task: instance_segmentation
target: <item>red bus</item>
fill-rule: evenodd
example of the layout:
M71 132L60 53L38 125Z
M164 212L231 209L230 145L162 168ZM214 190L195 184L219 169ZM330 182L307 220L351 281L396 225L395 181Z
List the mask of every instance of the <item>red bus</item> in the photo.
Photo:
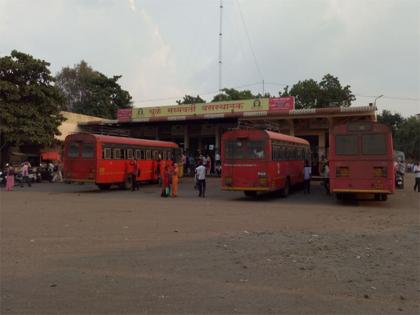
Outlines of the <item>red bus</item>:
M222 137L222 189L226 190L243 191L246 196L254 196L259 192L265 192L281 190L283 196L286 197L289 193L290 187L294 185L303 183L303 177L304 161L309 158L309 143L303 139L269 131L252 129L245 129L225 132Z
M337 194L336 195L339 200L346 194L374 194L376 200L386 200L388 194L394 193L395 189L395 176L393 158L393 146L391 130L385 125L369 121L361 121L357 122L350 122L333 127L329 137L329 145L330 191Z
M66 137L64 145L64 180L70 182L88 182L95 183L100 189L104 190L109 189L111 185L116 184L126 189L130 189L132 185L131 175L129 176L133 161L137 159L137 164L140 174L137 179L139 181L157 181L165 163L172 163L172 160L179 160L180 150L176 143L163 141L139 139L83 133L76 133Z

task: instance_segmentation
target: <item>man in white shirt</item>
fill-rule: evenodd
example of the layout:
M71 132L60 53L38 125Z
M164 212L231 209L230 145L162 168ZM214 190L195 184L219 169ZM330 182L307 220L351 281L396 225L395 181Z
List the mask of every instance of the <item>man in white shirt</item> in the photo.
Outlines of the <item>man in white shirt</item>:
M196 179L198 186L199 193L199 197L205 197L206 183L206 168L201 161L200 163L199 161L199 166L195 169L195 173Z
M312 168L311 167L309 164L308 160L305 160L304 173L304 194L308 193L309 195L310 193L310 184Z
M420 164L418 161L414 166L413 171L415 174L415 180L414 191L415 191L417 187L417 192L420 192Z

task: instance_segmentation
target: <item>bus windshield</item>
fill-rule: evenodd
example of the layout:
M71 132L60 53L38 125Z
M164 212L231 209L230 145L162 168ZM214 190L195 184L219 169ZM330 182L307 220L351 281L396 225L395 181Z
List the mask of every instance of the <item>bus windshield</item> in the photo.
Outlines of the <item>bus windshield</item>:
M365 134L367 135L362 135L362 154L367 155L384 155L387 153L386 142L386 138L385 134Z
M225 159L265 159L265 153L264 149L265 145L265 141L259 140L251 140L238 139L234 140L230 140L225 142Z
M336 135L335 139L336 145L336 154L339 155L355 155L359 154L358 145L358 135Z

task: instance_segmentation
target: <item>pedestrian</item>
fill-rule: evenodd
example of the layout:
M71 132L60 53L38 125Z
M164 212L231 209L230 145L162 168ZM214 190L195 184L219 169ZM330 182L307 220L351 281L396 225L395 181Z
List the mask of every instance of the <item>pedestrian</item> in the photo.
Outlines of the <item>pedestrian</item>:
M172 197L177 197L178 188L179 174L179 168L177 164L178 163L174 163L173 169L172 172Z
M323 178L323 184L327 194L329 195L330 194L329 175L329 163L327 160L324 165Z
M6 165L5 173L6 177L6 191L12 191L14 187L15 181L15 174L14 169L11 165L7 164Z
M130 162L131 166L131 171L132 187L131 191L139 190L139 185L138 180L137 180L140 174L136 158Z
M183 152L181 158L182 166L180 170L182 169L182 174L179 175L182 177L184 173L185 175L187 172L187 160L185 152Z
M310 184L312 169L310 165L308 160L305 160L304 169L304 194L310 194Z
M206 165L205 163L206 171L206 175L210 175L211 174L211 170L212 162L211 158L207 152L206 157Z
M31 185L29 177L29 162L24 162L23 167L22 165L21 174L22 178L21 185L19 186L24 187L25 181L28 185L28 187L31 187Z
M199 162L199 166L195 169L195 173L196 179L198 183L199 197L205 197L206 185L206 169L202 162Z
M189 158L189 168L188 175L194 176L192 175L194 175L194 171L196 166L195 162L195 158L194 158L193 154L190 153Z
M161 193L161 197L168 197L169 195L169 172L168 167L166 164L162 173L161 180L161 186L162 188Z
M62 166L61 162L57 161L56 161L54 165L54 169L53 173L54 173L52 180L54 182L61 182L63 181L62 172Z
M215 156L215 172L217 176L220 176L221 174L221 157L218 151L216 151Z
M415 175L415 180L414 191L415 191L417 187L417 192L420 192L420 162L417 161L413 168L413 171Z

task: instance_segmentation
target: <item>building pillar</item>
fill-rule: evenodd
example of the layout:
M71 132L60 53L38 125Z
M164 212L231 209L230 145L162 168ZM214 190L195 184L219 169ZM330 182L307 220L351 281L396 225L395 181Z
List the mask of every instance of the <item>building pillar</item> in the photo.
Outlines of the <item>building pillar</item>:
M189 139L188 126L187 123L184 127L184 151L187 151L189 148Z
M292 119L288 120L289 128L289 134L290 136L294 136L295 134L294 125L294 121L295 120Z
M322 156L326 157L326 151L325 144L326 146L325 135L325 131L321 131L319 134L318 138L318 149L319 159Z
M221 152L220 143L220 127L221 126L217 125L215 127L215 152L219 152L219 153Z

